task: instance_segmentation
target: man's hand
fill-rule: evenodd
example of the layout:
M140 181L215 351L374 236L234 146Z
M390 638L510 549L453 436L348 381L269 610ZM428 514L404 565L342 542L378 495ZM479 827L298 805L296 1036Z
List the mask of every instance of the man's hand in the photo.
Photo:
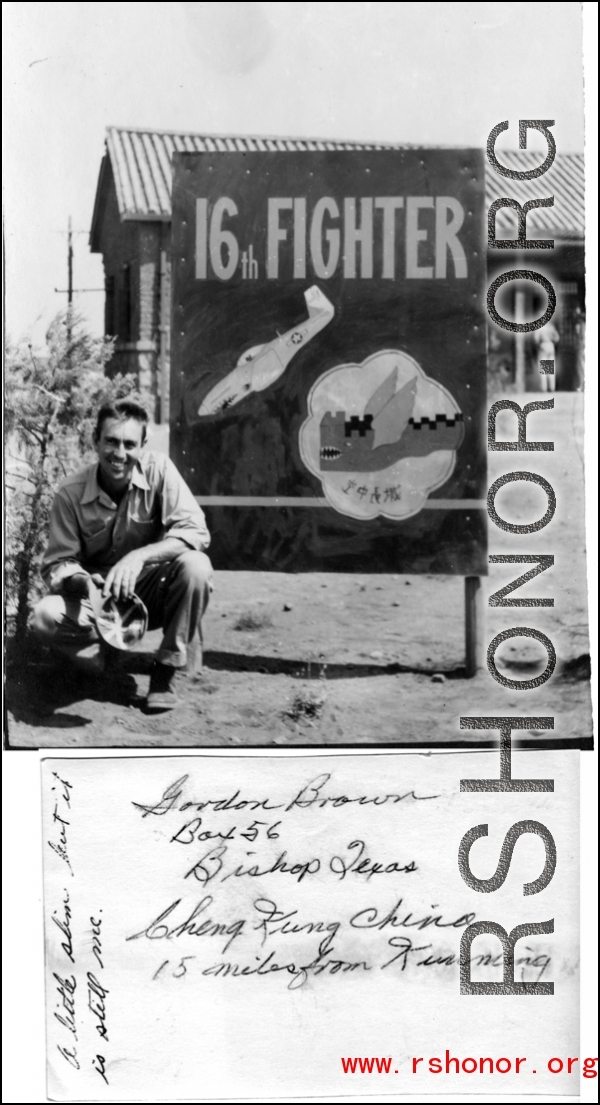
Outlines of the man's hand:
M140 550L133 550L125 556L112 567L105 580L102 593L105 598L112 593L115 600L131 598L135 591L135 585L145 563L145 559Z

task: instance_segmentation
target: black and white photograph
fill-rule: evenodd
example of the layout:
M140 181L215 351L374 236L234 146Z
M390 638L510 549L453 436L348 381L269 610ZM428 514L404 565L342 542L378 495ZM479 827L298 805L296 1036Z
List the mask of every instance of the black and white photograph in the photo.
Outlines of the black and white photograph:
M458 714L520 709L525 687L531 713L559 717L553 738L578 749L591 743L583 471L585 301L583 89L579 6L555 4L538 27L536 4L213 5L12 4L9 61L19 93L7 113L12 165L6 187L7 738L11 748L373 745L416 746L476 739L456 731ZM509 90L487 79L488 58L501 56L515 25L524 53ZM570 50L555 54L559 37L569 36Z
M591 878L595 787L596 509L593 496L597 435L595 187L596 5L573 3L8 3L4 4L4 624L6 887L10 900L7 1101L442 1099L593 1101L598 1079L591 985L597 910Z

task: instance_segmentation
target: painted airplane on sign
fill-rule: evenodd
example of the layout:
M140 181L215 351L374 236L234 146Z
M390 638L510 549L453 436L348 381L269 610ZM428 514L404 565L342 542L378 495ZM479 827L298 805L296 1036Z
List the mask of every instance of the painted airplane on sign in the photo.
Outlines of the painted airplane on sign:
M308 313L307 320L268 343L252 347L241 355L235 368L208 392L197 411L200 417L214 416L227 410L240 402L253 392L263 391L276 381L283 373L296 353L332 321L335 308L315 284L304 292Z

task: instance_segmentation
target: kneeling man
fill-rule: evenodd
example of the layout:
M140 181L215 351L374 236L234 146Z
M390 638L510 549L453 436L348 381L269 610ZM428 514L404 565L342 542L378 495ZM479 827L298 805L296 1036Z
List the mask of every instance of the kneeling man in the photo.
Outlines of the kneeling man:
M142 406L125 399L99 409L94 439L99 461L67 478L60 486L52 506L48 546L42 563L42 575L51 593L35 607L32 625L40 636L80 665L102 671L107 648L98 635L92 601L96 587L117 600L139 596L148 610L150 629L163 626L164 636L152 670L147 705L150 710L170 709L176 705L175 672L185 667L200 641L200 622L209 598L212 567L204 552L210 541L204 515L174 465L165 455L144 450L148 417Z

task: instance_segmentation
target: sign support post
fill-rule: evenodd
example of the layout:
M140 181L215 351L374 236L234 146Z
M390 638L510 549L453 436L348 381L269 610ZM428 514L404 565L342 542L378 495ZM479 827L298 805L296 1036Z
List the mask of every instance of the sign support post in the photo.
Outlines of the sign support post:
M465 670L467 678L472 678L485 666L483 632L483 591L481 585L481 576L466 576L464 593L465 599Z

